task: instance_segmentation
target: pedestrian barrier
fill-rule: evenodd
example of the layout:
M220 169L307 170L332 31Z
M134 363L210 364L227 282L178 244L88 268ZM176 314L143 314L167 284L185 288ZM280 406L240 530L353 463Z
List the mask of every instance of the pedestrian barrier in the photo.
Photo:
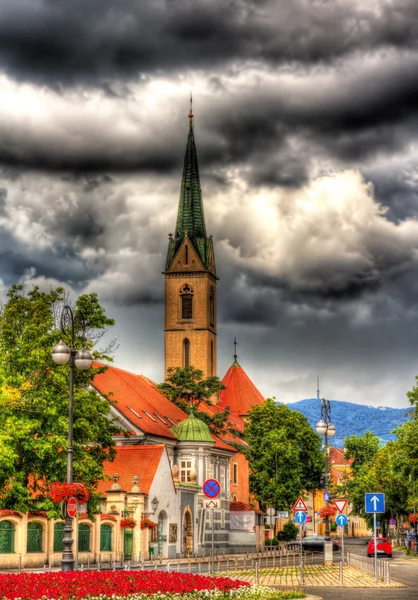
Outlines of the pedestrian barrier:
M364 572L371 575L375 575L375 570L374 559L351 553L347 553L346 557L347 561L347 564ZM377 578L382 581L388 584L390 583L389 562L381 559L377 559Z

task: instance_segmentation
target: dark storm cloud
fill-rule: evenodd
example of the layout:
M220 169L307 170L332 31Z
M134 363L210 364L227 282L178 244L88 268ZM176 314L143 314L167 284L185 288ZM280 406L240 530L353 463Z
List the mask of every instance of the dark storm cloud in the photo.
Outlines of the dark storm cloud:
M127 0L94 2L81 0L16 0L12 3L4 0L0 4L2 18L0 24L0 54L2 67L13 76L50 83L99 82L107 79L129 77L158 70L180 70L184 68L202 68L239 60L261 60L276 64L292 61L310 64L320 61L328 61L353 51L390 47L404 48L415 45L418 38L418 6L414 0L406 0L396 3L383 0L379 3L335 1L331 2L315 2L308 0L251 2L247 0L224 1L214 0L210 2L186 0L160 2Z

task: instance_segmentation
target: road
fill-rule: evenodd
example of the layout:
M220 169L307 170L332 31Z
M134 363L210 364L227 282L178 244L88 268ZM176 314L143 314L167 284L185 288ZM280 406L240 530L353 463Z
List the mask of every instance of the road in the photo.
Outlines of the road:
M405 588L393 589L372 588L370 589L365 588L359 589L338 588L333 589L329 588L307 587L303 588L306 592L315 595L320 596L325 600L418 600L418 559L411 559L405 558L402 552L394 551L393 557L390 561L390 575L392 579L405 585ZM347 551L367 556L367 545L366 540L348 540L346 547Z

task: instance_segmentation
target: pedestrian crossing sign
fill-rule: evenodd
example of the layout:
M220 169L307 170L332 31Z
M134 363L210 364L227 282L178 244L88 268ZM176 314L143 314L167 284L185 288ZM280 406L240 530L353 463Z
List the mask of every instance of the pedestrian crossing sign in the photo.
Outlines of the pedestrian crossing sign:
M302 497L299 497L293 507L293 512L298 512L302 511L304 512L308 512L308 509Z

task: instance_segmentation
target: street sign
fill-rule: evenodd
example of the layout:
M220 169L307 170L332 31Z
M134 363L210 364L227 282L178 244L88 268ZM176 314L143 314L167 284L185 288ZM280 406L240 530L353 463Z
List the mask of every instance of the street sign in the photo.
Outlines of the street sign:
M396 519L392 518L391 518L389 522L390 525L392 526L396 526Z
M221 489L219 481L215 479L209 479L204 482L202 487L204 495L208 498L213 499L218 497L220 493Z
M330 500L330 496L329 492L324 492L324 500L325 502L329 502Z
M221 508L221 500L219 499L212 499L208 500L205 500L205 507L208 508L217 509Z
M275 512L276 512L274 508L272 507L268 507L266 511L266 513L269 517L273 517L275 516Z
M341 513L339 514L338 514L335 520L338 526L344 527L348 523L348 519L346 515Z
M385 493L365 493L365 513L385 513Z
M289 515L288 511L278 511L278 517L282 519L284 519L289 517Z
M334 499L333 502L339 512L339 513L343 513L348 501L347 499Z
M308 509L302 497L299 497L293 507L293 512L297 512L301 511L308 512Z
M295 521L300 525L301 525L305 523L307 518L306 513L302 511L299 511L295 513Z
M275 517L270 517L266 516L265 519L266 525L272 526L275 525L276 519Z
M69 517L73 518L76 516L77 512L77 502L75 497L70 497L67 502L67 512Z

